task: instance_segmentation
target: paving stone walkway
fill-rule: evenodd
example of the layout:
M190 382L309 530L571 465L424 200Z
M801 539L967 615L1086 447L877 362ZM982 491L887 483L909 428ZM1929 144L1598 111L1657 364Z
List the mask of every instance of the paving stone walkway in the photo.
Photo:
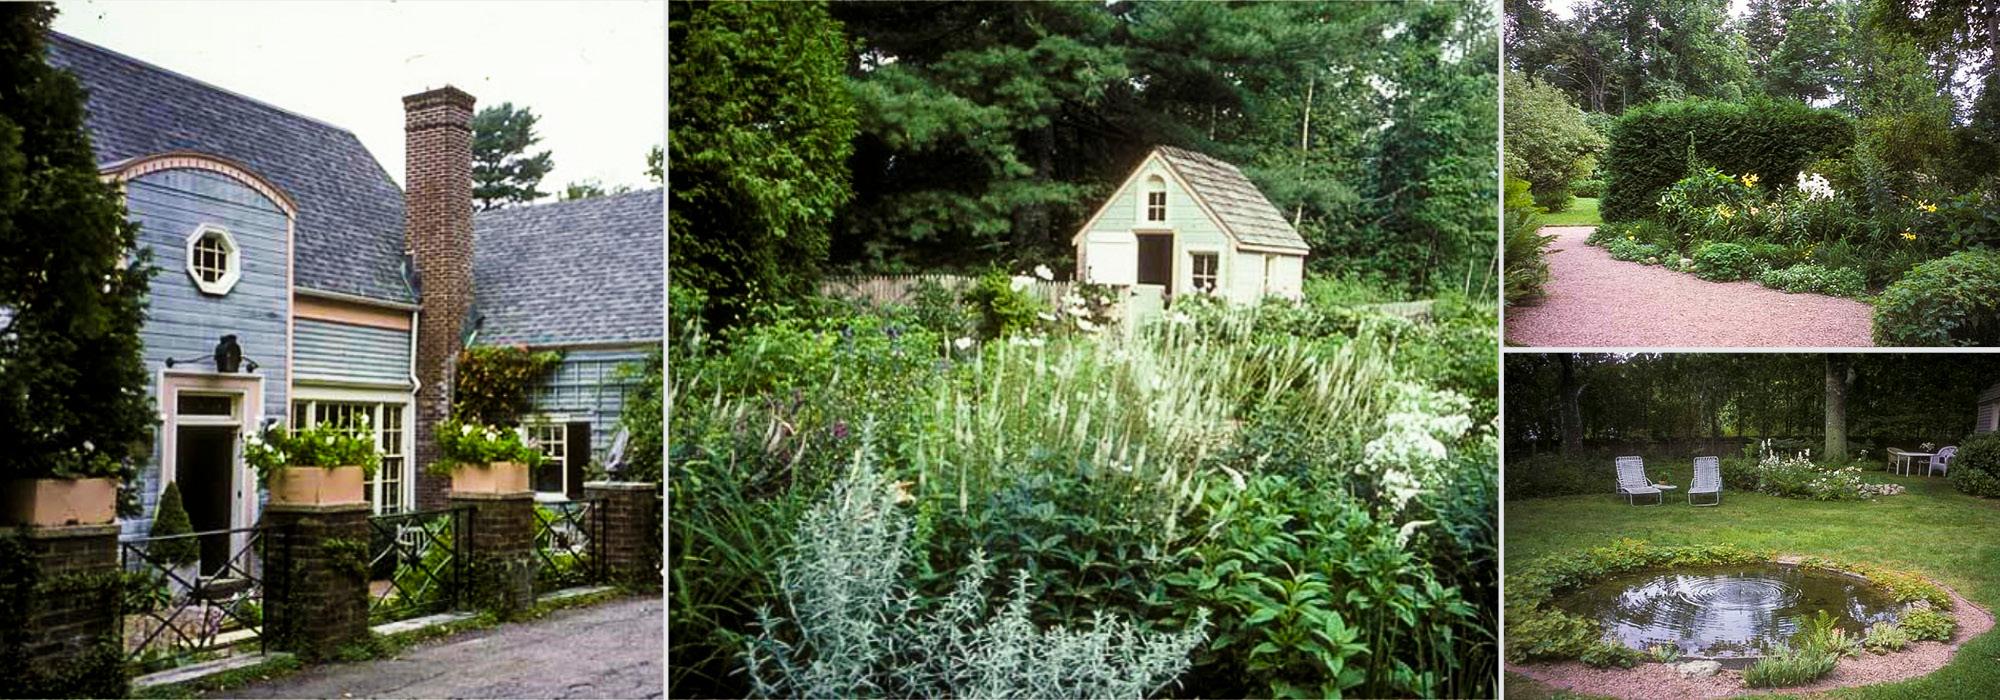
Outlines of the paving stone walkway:
M1544 232L1556 235L1547 258L1551 274L1540 302L1510 307L1505 311L1505 338L1511 345L1535 347L1748 347L1752 346L1853 347L1872 346L1872 307L1857 300L1813 294L1792 294L1748 282L1709 282L1691 274L1611 258L1606 250L1583 243L1594 227L1549 227Z
M536 620L462 633L409 647L395 658L313 667L273 681L225 691L222 696L252 698L660 698L663 694L662 599L656 595L629 597L587 607L558 611Z

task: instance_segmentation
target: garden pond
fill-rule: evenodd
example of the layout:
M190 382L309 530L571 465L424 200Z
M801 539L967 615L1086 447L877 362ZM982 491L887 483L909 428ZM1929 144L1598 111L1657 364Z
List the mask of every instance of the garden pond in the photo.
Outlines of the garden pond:
M1858 640L1871 623L1897 620L1902 608L1889 593L1859 578L1828 570L1773 563L1768 564L1644 572L1613 577L1584 587L1557 599L1554 604L1570 613L1601 622L1606 638L1644 652L1655 646L1674 647L1682 658L1715 659L1732 668L1761 656L1765 648L1789 641L1803 620L1824 609L1837 619L1837 625Z

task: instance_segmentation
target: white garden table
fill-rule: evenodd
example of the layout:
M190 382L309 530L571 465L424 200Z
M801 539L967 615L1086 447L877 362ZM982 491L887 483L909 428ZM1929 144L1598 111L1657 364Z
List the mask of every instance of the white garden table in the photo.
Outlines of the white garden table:
M1915 459L1922 458L1925 462L1927 467L1934 453L1908 451L1894 448L1887 449L1889 457L1889 466L1891 471L1896 471L1900 468L1899 474L1908 475L1913 467ZM1926 472L1928 476L1929 469L1927 468Z

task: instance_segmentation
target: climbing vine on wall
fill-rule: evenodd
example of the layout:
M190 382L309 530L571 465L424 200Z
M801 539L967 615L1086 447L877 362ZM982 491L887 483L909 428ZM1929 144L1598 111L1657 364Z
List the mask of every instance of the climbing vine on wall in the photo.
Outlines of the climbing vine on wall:
M454 387L452 416L460 421L499 426L518 425L520 414L528 408L531 388L561 364L562 354L554 351L532 351L520 346L476 346L465 349L458 357Z

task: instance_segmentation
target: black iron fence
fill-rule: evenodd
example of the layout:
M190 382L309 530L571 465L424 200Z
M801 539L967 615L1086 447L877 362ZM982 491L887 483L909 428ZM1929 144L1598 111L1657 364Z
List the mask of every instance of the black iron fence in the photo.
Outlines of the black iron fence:
M471 509L462 507L374 516L369 518L370 535L369 584L371 623L381 623L448 611L460 607L464 601L468 570L467 548L471 535Z
M264 605L268 597L282 599L282 591L266 590L266 570L284 571L289 558L286 546L275 544L268 527L260 526L121 541L120 554L123 572L122 621L127 659L145 672L250 650L265 651ZM285 577L278 576L274 582L281 586Z
M600 498L585 498L576 500L537 503L535 509L535 552L541 566L536 575L536 591L540 593L563 588L599 583L607 579L602 548L604 544L607 500Z

